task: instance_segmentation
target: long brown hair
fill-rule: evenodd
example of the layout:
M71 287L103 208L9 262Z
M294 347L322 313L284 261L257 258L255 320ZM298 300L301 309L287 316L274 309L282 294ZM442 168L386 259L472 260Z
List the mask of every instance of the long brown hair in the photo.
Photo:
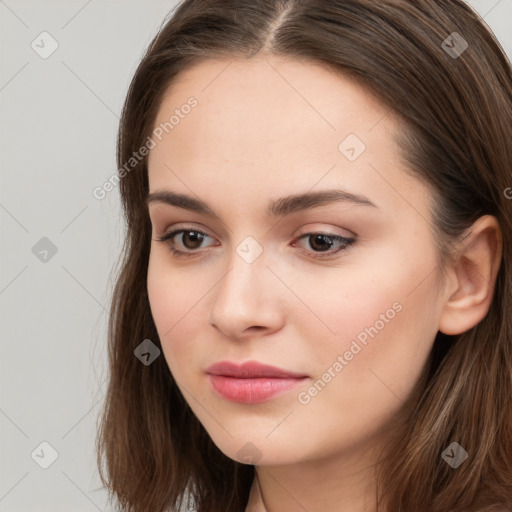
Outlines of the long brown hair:
M216 447L183 398L162 356L146 367L133 353L146 338L162 349L149 307L146 284L151 235L151 225L145 201L148 190L147 157L141 158L127 171L126 163L149 139L164 92L180 72L208 58L250 58L258 53L313 60L349 75L370 90L402 120L400 147L411 173L430 186L435 198L432 211L440 264L444 268L465 231L485 213L497 217L503 232L503 253L490 310L478 325L458 336L438 333L429 360L404 411L395 441L378 468L379 504L394 512L484 512L512 506L512 272L512 70L504 51L476 12L459 0L185 0L170 13L139 64L128 91L119 128L117 152L120 191L126 224L126 235L109 318L109 386L97 434L97 460L102 482L123 509L132 512L178 510L188 495L199 512L243 512L254 475L254 466L232 461ZM467 451L471 459L455 471L441 459L442 451L455 441Z

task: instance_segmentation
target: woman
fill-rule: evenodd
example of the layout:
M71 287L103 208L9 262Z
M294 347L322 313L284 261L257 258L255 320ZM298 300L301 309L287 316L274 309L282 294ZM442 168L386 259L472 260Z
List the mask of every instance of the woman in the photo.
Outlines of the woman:
M460 0L233 0L184 0L148 47L132 81L123 110L118 141L119 184L127 226L124 255L113 298L109 329L110 384L98 436L98 462L103 483L125 511L176 511L187 502L197 511L238 511L464 512L512 510L512 341L509 320L511 309L511 190L512 70L503 50L476 14Z

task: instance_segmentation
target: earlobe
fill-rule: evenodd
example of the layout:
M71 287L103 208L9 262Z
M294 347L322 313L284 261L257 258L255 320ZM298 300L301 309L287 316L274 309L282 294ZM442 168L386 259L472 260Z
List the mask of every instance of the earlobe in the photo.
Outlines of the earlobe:
M448 291L439 322L439 330L445 334L456 335L467 331L479 323L488 313L494 293L494 289L502 255L502 235L498 221L494 216L486 215L479 218L469 230L470 234L465 241L455 263L451 269L454 285Z

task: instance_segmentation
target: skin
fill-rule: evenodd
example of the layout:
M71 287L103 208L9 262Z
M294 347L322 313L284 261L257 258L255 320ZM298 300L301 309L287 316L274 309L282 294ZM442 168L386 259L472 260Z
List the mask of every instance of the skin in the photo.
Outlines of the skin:
M220 450L232 459L242 462L241 447L253 452L263 502L256 505L256 486L251 496L252 510L323 512L327 510L373 511L374 474L372 468L389 433L390 425L411 392L425 364L438 330L451 334L462 333L478 323L488 311L501 252L499 227L492 216L480 218L458 265L454 265L444 281L439 272L428 207L433 198L427 186L408 174L392 136L401 126L378 100L354 81L318 64L274 57L245 60L209 60L182 72L162 100L154 126L164 122L193 95L199 104L150 150L148 166L150 192L167 189L202 199L221 219L156 202L148 204L153 230L147 283L150 305L168 366L187 402ZM260 404L238 404L215 394L204 371L210 364L223 360L255 360L310 376L304 386ZM377 208L339 201L276 219L264 216L268 201L285 196L335 188L365 195ZM402 306L349 362L305 405L297 397L326 373L366 327L373 326L396 302ZM182 227L207 233L202 243L178 233L173 245L192 256L178 259L158 237ZM336 253L339 243L321 245L303 234L319 232L357 238L354 244ZM353 162L337 148L348 134L356 134L367 149ZM250 235L264 251L250 264L237 253L237 246ZM315 260L324 248L331 256Z

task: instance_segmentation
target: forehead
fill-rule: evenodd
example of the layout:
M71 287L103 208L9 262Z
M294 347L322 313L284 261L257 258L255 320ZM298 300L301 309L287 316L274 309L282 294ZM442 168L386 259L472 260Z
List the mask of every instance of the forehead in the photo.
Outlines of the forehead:
M186 193L193 192L211 198L221 190L225 193L274 195L285 186L287 193L298 193L312 189L315 185L343 187L348 190L372 191L374 198L390 195L390 183L398 180L413 193L417 184L400 169L404 165L392 137L399 124L386 106L355 80L318 63L274 57L230 60L207 60L179 73L164 95L153 128L164 127L160 140L153 138L157 145L150 151L148 163L150 190L170 187ZM192 108L182 108L190 103L190 97L198 103ZM174 121L171 127L169 121L174 114Z
M338 144L348 133L355 133L361 139L369 139L369 132L388 111L365 89L353 80L317 63L278 58L257 58L240 60L207 60L180 73L164 95L154 126L165 125L176 109L180 109L193 96L198 104L172 128L172 139L181 142L201 142L193 147L196 158L214 157L220 154L243 156L245 160L267 158L269 153L290 157L299 147L315 156L327 152L330 156L339 157Z

